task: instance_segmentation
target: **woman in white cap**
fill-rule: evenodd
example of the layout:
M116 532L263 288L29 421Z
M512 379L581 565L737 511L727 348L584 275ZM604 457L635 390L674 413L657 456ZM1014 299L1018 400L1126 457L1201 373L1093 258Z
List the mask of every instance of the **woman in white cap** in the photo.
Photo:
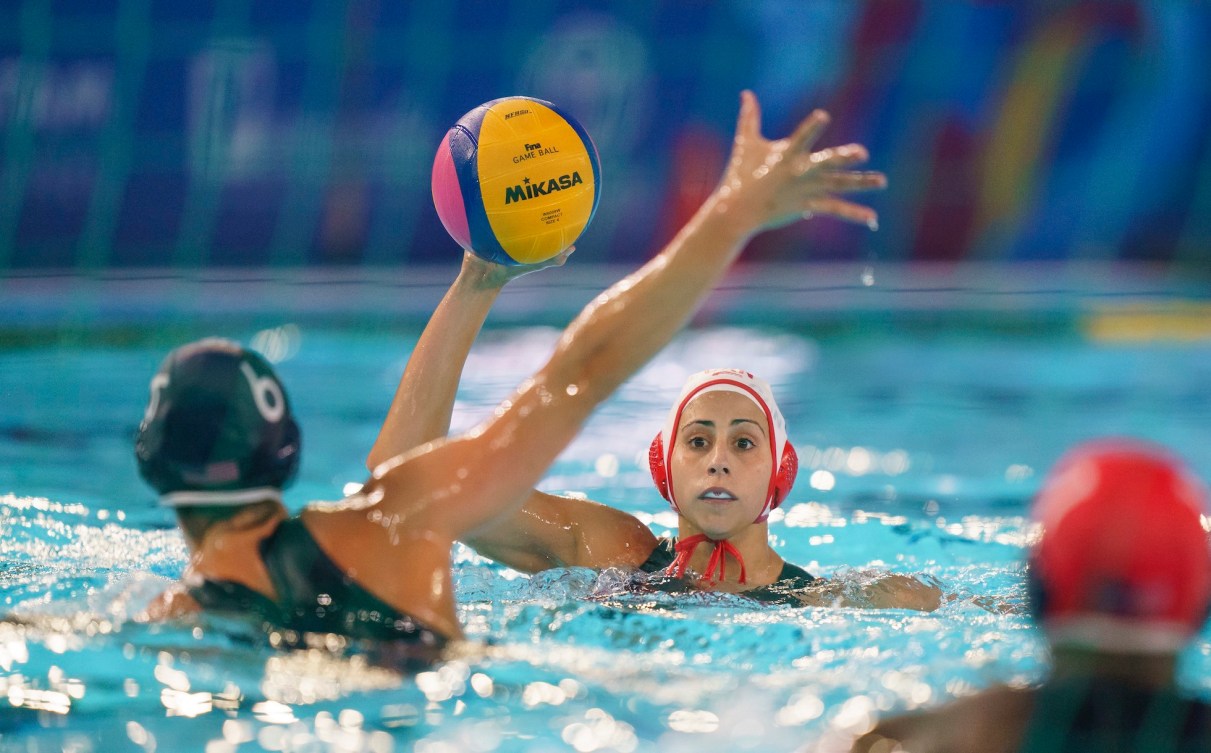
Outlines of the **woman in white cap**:
M690 377L650 449L651 472L658 489L679 515L678 537L660 539L637 517L607 505L532 490L521 507L465 534L461 539L484 555L520 571L532 573L555 567L628 568L684 579L695 573L697 587L743 593L770 602L935 609L942 598L940 589L905 575L888 573L858 585L820 579L783 560L769 544L767 517L786 497L795 479L798 462L772 391L763 380L743 370L708 370ZM502 267L466 253L460 274L435 312L412 353L378 439L366 461L372 470L391 457L447 435L459 378L471 346L498 292L509 279L536 267ZM830 197L814 204L815 212L875 226L869 210ZM812 158L848 166L866 159L863 147L852 145L818 152ZM681 235L682 242L703 242Z
M656 488L678 514L677 538L659 538L638 518L618 509L591 501L532 491L523 507L462 538L482 554L526 573L557 567L626 568L688 581L698 588L741 593L765 602L789 604L835 604L932 610L940 604L941 591L906 575L886 574L857 587L814 577L804 569L785 561L769 544L767 517L785 500L795 481L798 461L783 418L768 384L751 373L734 369L710 369L690 376L649 449L649 465ZM424 392L432 401L405 398L428 386L416 383L434 375L426 350L418 350L411 358L379 445L395 421L433 411L445 397L447 421L454 392L436 388ZM446 317L425 332L430 336L457 318ZM472 267L485 263L467 260Z
M719 187L681 231L651 262L595 299L567 328L551 358L480 426L462 436L445 439L449 404L435 417L398 399L373 463L371 478L357 495L335 505L310 505L292 516L281 502L281 490L292 477L301 446L285 391L267 364L232 343L207 341L174 350L151 382L151 393L136 447L141 473L177 515L192 555L181 582L150 607L148 618L176 616L204 609L255 613L282 641L311 630L378 639L396 637L404 646L438 650L445 641L460 636L450 571L452 543L514 513L593 410L677 333L756 232L791 223L809 213L831 214L862 223L874 223L874 211L837 198L835 193L883 187L883 175L848 170L866 157L860 146L810 152L827 118L814 112L785 140L763 139L755 96L745 91L730 163ZM472 265L450 292L470 309L490 299L500 269ZM452 334L449 343L423 338L417 349L440 361L444 348L463 348L447 389L454 390L466 351ZM443 304L433 316L438 325L451 309ZM400 425L412 417L424 423L420 430Z

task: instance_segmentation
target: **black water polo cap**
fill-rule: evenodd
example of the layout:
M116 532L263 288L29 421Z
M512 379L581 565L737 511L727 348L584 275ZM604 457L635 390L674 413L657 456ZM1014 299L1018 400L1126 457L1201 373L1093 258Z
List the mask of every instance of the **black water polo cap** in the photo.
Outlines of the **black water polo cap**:
M286 392L266 359L229 340L211 338L181 346L168 355L151 381L149 402L136 439L136 454L141 475L159 494L165 506L238 505L272 497L280 499L280 490L291 482L297 470L301 445L299 428L292 415Z

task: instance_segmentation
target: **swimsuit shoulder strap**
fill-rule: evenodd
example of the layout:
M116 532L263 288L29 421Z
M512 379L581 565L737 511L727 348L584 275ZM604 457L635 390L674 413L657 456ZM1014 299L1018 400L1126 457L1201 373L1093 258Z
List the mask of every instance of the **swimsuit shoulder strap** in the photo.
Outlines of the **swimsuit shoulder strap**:
M189 587L188 594L204 609L209 611L234 613L244 616L251 615L271 624L279 624L282 617L281 611L276 603L268 597L242 584L230 581L203 580L201 584Z
M319 546L301 519L296 516L284 521L274 533L262 542L262 557L278 596L279 607L291 617L289 624L298 629L313 632L336 632L356 637L394 640L399 639L435 646L443 644L444 639L409 616L401 613L371 592L337 566Z
M817 580L817 578L804 569L789 562L784 562L783 566L778 577L778 583L783 584L787 581L793 581L788 587L797 588L809 585Z
M284 613L276 601L243 584L232 581L204 579L199 585L189 586L188 594L204 609L209 611L235 613L246 616L251 615L271 624L280 624ZM278 586L275 580L273 584L276 592ZM279 527L269 537L275 536ZM260 545L263 553L264 542Z
M814 583L817 579L805 570L785 561L776 581L768 585L744 591L744 595L767 604L795 606L800 606L801 602L794 593Z
M673 563L675 556L675 541L670 537L662 537L658 541L656 546L646 560L639 566L639 570L646 573L655 573L663 570Z
M278 598L278 603L288 608L302 601L312 602L318 585L315 577L329 561L298 516L293 516L283 521L273 533L263 539L260 546L260 553Z

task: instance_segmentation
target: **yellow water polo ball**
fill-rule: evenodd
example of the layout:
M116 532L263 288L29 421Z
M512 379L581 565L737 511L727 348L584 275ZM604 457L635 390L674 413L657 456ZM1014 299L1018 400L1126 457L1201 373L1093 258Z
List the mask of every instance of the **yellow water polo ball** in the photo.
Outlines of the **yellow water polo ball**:
M500 264L529 264L544 261L564 251L580 237L595 214L600 195L600 171L597 150L584 128L572 117L552 103L529 97L516 96L492 100L469 111L449 130L438 148L432 171L432 190L435 207L445 228L459 245L486 259Z

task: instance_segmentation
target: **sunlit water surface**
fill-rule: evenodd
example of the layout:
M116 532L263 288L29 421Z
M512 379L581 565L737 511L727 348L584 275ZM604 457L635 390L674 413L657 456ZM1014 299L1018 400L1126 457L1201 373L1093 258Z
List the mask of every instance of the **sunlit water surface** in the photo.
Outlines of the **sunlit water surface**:
M621 573L566 570L526 578L459 548L454 575L469 642L432 670L406 677L340 651L276 652L252 641L243 628L215 621L147 627L129 619L182 571L187 553L169 512L159 509L136 475L130 444L150 377L166 349L161 343L24 345L0 350L0 602L9 619L0 624L0 750L5 751L469 751L782 751L867 728L880 714L929 706L997 682L1029 683L1043 676L1048 660L1024 610L1022 553L1032 534L1025 505L1048 465L1072 442L1109 432L1149 437L1181 449L1205 477L1211 469L1211 347L1204 341L1103 343L1067 331L1005 337L963 331L908 337L879 329L821 338L783 328L713 327L684 334L600 410L552 469L542 488L580 493L635 513L664 533L675 521L647 478L645 449L686 374L710 366L737 365L765 376L778 394L803 465L797 486L769 527L776 547L789 560L855 586L888 569L937 580L950 598L935 614L869 609L765 607L736 596L629 594ZM334 497L363 477L362 465L416 333L309 325L219 332L267 349L279 364L305 431L304 463L290 505ZM486 332L470 360L454 418L455 431L473 426L551 351L557 331L549 328L515 328ZM1183 660L1183 683L1211 695L1211 649L1204 635Z

